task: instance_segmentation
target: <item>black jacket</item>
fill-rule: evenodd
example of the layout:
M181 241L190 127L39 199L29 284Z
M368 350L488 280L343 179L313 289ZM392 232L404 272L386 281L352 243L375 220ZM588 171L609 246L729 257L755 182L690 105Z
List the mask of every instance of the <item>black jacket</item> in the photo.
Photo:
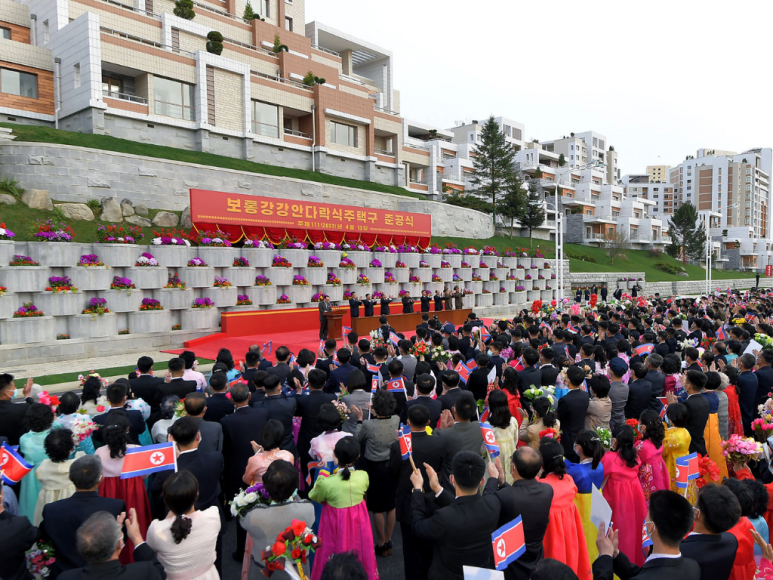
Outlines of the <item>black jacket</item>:
M99 511L106 511L117 517L127 509L123 500L100 497L97 491L92 492L76 492L70 497L45 505L42 514L43 519L40 525L40 529L44 538L50 539L53 544L57 559L52 567L53 578L65 571L85 566L86 562L81 556L76 547L76 531L91 515Z
M446 394L439 396L437 400L441 402L442 410L450 410L455 404L457 400L465 390L464 388L458 387L448 391Z
M407 401L400 416L400 419L403 424L407 424L407 413L409 408L414 405L420 404L425 406L429 412L430 418L429 426L434 430L437 426L443 409L443 402L439 399L432 399L431 397L419 395L417 398Z
M280 394L267 396L264 400L256 402L252 406L255 408L262 408L267 412L270 419L274 419L279 421L283 424L285 431L285 439L281 446L281 449L288 451L297 457L298 453L296 447L293 434L293 417L295 416L297 406L296 397L286 397Z
M374 307L377 301L371 300L363 300L362 303L364 307L364 316L370 316L370 317L374 316Z
M441 295L436 295L433 297L435 309L436 312L444 310L443 309L443 296Z
M310 441L315 437L319 436L322 432L317 425L317 415L322 404L329 403L336 399L336 395L332 393L326 393L320 390L310 390L309 394L297 398L296 405L295 415L301 417L301 423L297 443L297 448L301 458L301 466L305 471L308 456L310 445Z
M221 421L223 417L233 414L234 410L233 402L226 395L226 393L214 393L211 397L207 399L207 409L204 416L204 421Z
M201 419L199 421L199 428L201 435L201 440L198 449L203 452L216 451L222 453L223 441L222 427L218 421L208 421Z
M441 469L444 455L444 450L442 442L438 437L426 435L426 432L412 432L412 454L414 463L421 472L424 479L425 503L425 513L430 514L435 512L434 498L428 483L428 479L424 463L428 463L437 473ZM396 511L397 520L402 523L411 524L411 496L413 488L410 478L412 471L410 460L403 460L400 450L399 441L394 441L391 446L388 466L391 473L397 480Z
M158 386L156 392L156 396L154 400L157 409L167 396L175 395L182 400L184 400L186 395L197 391L197 385L196 381L191 381L180 378L172 378L169 383L163 383Z
M740 373L738 377L737 390L739 399L739 403L744 431L747 436L751 436L753 433L751 426L756 410L755 403L759 387L759 382L755 373L750 371L745 371Z
M629 383L629 391L628 398L625 405L624 411L626 419L639 419L643 411L648 409L652 397L653 389L652 384L647 379L638 379Z
M111 580L115 579L126 580L162 580L166 578L163 566L158 561L155 556L155 552L144 542L134 550L134 563L123 566L117 559L98 564L88 564L84 567L71 570L61 575L59 580Z
M561 443L564 449L565 457L571 461L575 462L579 462L579 458L573 448L575 436L584 429L585 418L589 404L589 394L579 389L571 390L558 401L557 410L557 417L561 425Z
M220 480L224 467L224 459L222 454L216 451L206 452L196 449L180 453L177 462L178 471L188 471L196 477L199 485L199 496L195 503L195 508L201 511L213 506L218 506L217 498L221 491ZM158 519L162 519L166 517L168 510L163 500L162 493L164 482L175 472L171 471L162 471L153 474L149 481L148 488L153 516Z
M755 411L754 416L759 417L758 406L764 404L768 397L768 393L773 392L773 367L768 365L759 368L755 374L758 381L758 385L756 393L756 398L754 406Z
M407 296L406 296L402 298L403 312L404 313L412 313L414 312L413 307L413 303L415 301L411 298Z
M461 451L471 451L482 456L483 440L480 425L477 421L472 421L468 422L459 422L448 428L434 431L433 437L437 437L442 440L444 448L444 461L442 469L438 474L440 483L447 490L452 493L454 488L450 481L452 462L457 453Z
M405 392L392 392L396 403L394 414L401 415L410 397L413 397L415 390L415 386L413 382L403 376L403 380L405 387ZM386 389L386 385L382 385L382 389Z
M536 367L527 367L518 372L518 379L519 383L518 388L520 394L523 399L523 393L530 388L531 384L538 388L542 384L541 373L540 369Z
M380 313L383 315L389 315L390 313L390 308L391 300L386 298L380 300L381 309Z
M697 562L701 571L701 580L729 580L738 547L738 542L734 535L728 532L714 535L690 535L683 540L680 546L680 552L684 558L689 558Z
M266 370L267 374L271 374L277 376L282 384L286 381L292 370L289 364L285 362L277 362L276 365Z
M351 318L359 317L359 309L361 302L353 298L349 299L350 314Z
M430 304L432 300L432 296L422 296L420 299L421 306L420 307L420 311L423 312L429 312L430 310Z
M656 398L664 396L665 384L665 375L659 370L649 370L645 378L645 379L651 383L653 396L650 402L649 408L656 411L660 411L661 404Z
M94 423L99 426L93 435L93 439L97 442L104 443L103 433L102 432L108 416L113 413L119 413L123 414L129 419L130 423L129 438L133 444L140 445L139 437L146 430L146 425L141 412L134 410L127 410L123 408L110 408L107 412L93 417Z
M476 368L470 375L467 384L467 389L472 393L476 400L482 400L486 398L487 392L488 380L487 378L490 371L486 368Z
M702 455L707 455L704 435L705 427L709 417L710 409L708 400L700 394L696 394L688 397L683 404L688 408L689 416L685 428L689 432L691 439L689 449L690 453L697 452Z
M620 552L614 560L609 556L600 556L592 563L593 580L612 580L614 574L621 580L627 580L634 577L640 580L698 580L702 579L701 568L695 560L685 557L684 551L681 558L657 558L647 562L641 567L632 564L624 553Z
M546 365L539 368L539 370L541 377L541 386L553 386L556 384L556 380L560 372L558 368L552 365L550 366Z
M163 377L147 375L140 375L139 377L130 380L131 390L135 397L141 398L150 405L152 414L158 413L159 407L156 398L158 388L166 382Z
M9 444L14 446L19 444L19 439L27 430L24 425L24 418L30 405L25 402L21 403L14 403L3 399L0 403L0 435L7 438Z
M259 442L261 432L269 418L268 411L247 406L235 410L234 414L224 417L221 421L224 439L223 447L225 464L224 483L226 490L227 499L231 499L239 489L243 487L242 479L249 459L254 453L250 441Z
M26 580L34 578L27 570L25 554L40 537L40 533L37 527L32 526L27 516L13 516L4 510L0 515L0 577L4 580Z

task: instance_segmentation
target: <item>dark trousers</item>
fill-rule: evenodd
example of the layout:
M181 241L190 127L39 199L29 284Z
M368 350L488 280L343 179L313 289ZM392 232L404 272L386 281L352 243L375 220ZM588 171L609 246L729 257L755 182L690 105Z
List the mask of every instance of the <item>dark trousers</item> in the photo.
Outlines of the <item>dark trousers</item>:
M319 338L322 339L327 339L328 335L328 319L325 317L320 320L320 325Z
M413 537L410 523L400 522L401 536L402 534L405 580L426 580L429 576L429 571L432 560L432 556L433 550L431 542Z

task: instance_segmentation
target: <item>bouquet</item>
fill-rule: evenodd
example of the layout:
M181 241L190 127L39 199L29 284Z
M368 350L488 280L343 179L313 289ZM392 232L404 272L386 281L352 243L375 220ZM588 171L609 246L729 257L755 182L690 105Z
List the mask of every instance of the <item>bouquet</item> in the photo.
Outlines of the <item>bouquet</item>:
M313 294L311 300L312 303L318 303L324 300L325 294L320 292Z
M347 290L344 291L343 296L344 300L347 300L351 298L354 294L352 291L347 289Z
M94 317L103 315L110 312L106 305L107 301L103 298L94 297L90 299L88 305L82 312L82 314L90 314Z
M410 283L416 284L420 284L421 282L421 280L419 276L415 275L410 275L409 280Z
M143 252L136 262L135 266L140 267L151 267L158 266L158 262L151 253Z
M317 250L332 250L330 251L340 250L340 246L334 243L325 241L327 242L318 242L314 244L314 249Z
M45 578L49 576L51 567L56 561L54 549L52 543L39 540L34 547L25 554L28 570L32 575Z
M370 266L372 268L379 268L383 267L383 266L382 262L377 259L373 259L372 261L371 259Z
M346 403L339 399L331 401L336 408L342 421L344 421L347 419L350 412L348 407Z
M340 279L338 278L332 272L327 274L327 279L326 284L335 286L339 286L342 284Z
M171 273L168 277L168 281L165 287L166 288L185 290L187 286L185 282L181 281L177 273Z
M257 275L255 279L255 286L270 286L271 282L269 278L263 275Z
M63 276L61 277L49 277L49 285L46 289L46 291L61 292L76 292L77 288L73 286L71 279L67 276Z
M188 235L181 230L175 229L171 230L152 231L155 237L151 240L151 245L176 245L190 247L190 241L187 239Z
M370 281L368 277L364 275L359 275L357 278L356 283L358 284L365 285L369 285Z
M437 274L433 274L432 277L432 282L437 283L441 283L443 282L442 278L438 275Z
M99 380L102 387L106 387L108 384L108 380L101 377L99 373L92 370L86 375L79 374L77 378L81 386L82 387L88 378L95 378Z
M262 249L274 249L274 245L270 241L266 240L261 240L257 238L249 238L244 240L243 244L245 248Z
M96 430L96 425L88 415L79 415L74 418L71 430L73 434L73 441L76 446L83 442L86 439Z
M229 240L230 234L219 230L209 231L202 231L197 231L196 242L199 246L220 247L231 247L231 244Z
M207 265L202 259L198 257L194 257L188 261L188 267L206 267Z
M231 287L231 283L224 277L215 276L214 281L214 287L219 288L229 288Z
M35 241L52 242L72 242L75 238L75 234L70 226L62 222L56 224L50 219L46 220L35 220L32 236Z
M325 265L324 264L318 257L314 256L310 256L307 263L307 267L322 267Z
M4 221L0 225L0 240L10 240L15 237L15 233L6 228Z
M19 255L14 255L12 259L9 263L10 266L39 266L40 264L36 262L30 257Z
M441 261L441 268L451 268L451 264L449 262L445 261Z
M291 303L289 298L286 294L282 294L277 300L277 304L287 304Z
M540 300L534 300L531 307L531 312L536 315L541 310L542 306L542 301Z
M716 463L707 456L699 456L699 472L700 476L696 481L696 486L700 489L708 483L719 481L721 476L719 468Z
M292 264L285 258L277 254L272 261L272 267L278 267L291 268Z
M426 358L430 350L429 346L424 342L418 339L411 349L411 353L418 358L421 356Z
M762 333L757 333L753 336L757 342L763 346L762 350L773 351L773 339L767 335Z
M140 311L163 310L163 308L158 300L149 298L143 298L143 299L139 308Z
M253 304L252 300L250 300L248 295L237 295L237 306L252 305L254 305Z
M214 306L214 304L209 297L204 297L202 298L198 298L193 301L192 309L193 308L206 309Z
M461 264L461 268L471 268L471 265L468 263L464 261L462 261Z
M258 504L270 505L271 501L268 493L261 482L255 485L239 491L239 492L230 503L230 513L235 517L242 517Z
M344 256L339 263L339 268L350 269L356 269L356 265L355 264L351 259L345 257Z
M426 261L422 260L419 263L419 267L422 268L428 268L430 267L428 263Z
M762 456L763 452L762 444L753 440L752 438L745 438L733 433L727 441L722 441L721 445L723 449L722 454L726 457L733 463L737 463L742 464L751 459L758 459Z
M233 263L233 267L249 267L249 262L247 258L245 257L235 257Z
M711 350L712 347L717 341L715 337L706 337L701 340L701 345L704 349Z
M58 396L49 394L49 391L41 391L38 396L38 401L41 403L51 407L55 412L60 403Z
M397 259L395 267L398 268L405 268L407 267L405 263Z
M99 261L98 256L94 254L81 255L78 265L80 266L89 267L104 266L103 262Z
M303 286L308 286L309 284L308 280L304 277L300 275L294 275L293 278L292 285Z
M400 290L399 294L397 295L401 298L405 297L410 296L410 293L406 290Z
M430 354L431 360L440 363L445 363L451 359L452 355L448 352L441 346L437 346L432 348Z
M40 310L31 302L25 302L18 310L13 313L13 318L26 318L39 317L44 316L44 312Z
M264 573L268 578L276 570L285 570L288 565L297 569L297 577L305 578L302 566L307 562L309 554L314 552L321 544L318 537L307 527L305 522L297 520L292 520L291 524L283 533L278 536L273 544L266 547L260 558L266 562L266 568ZM288 572L287 576L296 576L296 574L290 575Z
M626 419L626 424L632 428L635 434L635 441L637 442L642 440L643 438L642 434L639 432L638 427L639 422L636 418Z
M123 226L112 225L106 226L101 224L97 229L97 243L104 243L127 244L133 244L143 239L144 235L141 227L131 226L125 231Z
M384 275L384 282L390 284L392 284L397 283L393 273L389 271L386 271Z
M555 404L556 400L554 396L555 387L545 386L536 387L535 385L530 385L529 389L524 391L524 396L530 400L533 401L541 397L547 397L551 402L551 404Z
M610 430L602 427L597 427L596 432L605 450L611 449L611 444L612 436Z

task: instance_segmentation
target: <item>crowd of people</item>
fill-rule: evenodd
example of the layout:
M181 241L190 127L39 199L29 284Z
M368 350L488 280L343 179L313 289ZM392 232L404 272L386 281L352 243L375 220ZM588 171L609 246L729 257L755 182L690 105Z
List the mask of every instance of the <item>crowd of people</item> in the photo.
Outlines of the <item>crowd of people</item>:
M195 354L187 350L157 371L151 357L139 357L135 373L110 383L93 373L83 378L81 392L32 396L33 381L18 389L11 375L0 375L0 437L33 467L17 486L3 485L0 510L0 578L25 579L39 562L24 553L45 546L49 578L222 578L224 557L241 562L242 577L378 578L378 560L392 556L394 528L399 524L405 579L463 579L463 566L493 568L492 533L521 516L525 551L504 569L507 580L646 578L752 580L773 574L769 527L773 522L773 468L771 462L773 423L773 296L757 290L689 298L621 295L607 304L592 294L586 305L537 302L511 319L485 323L473 314L458 328L426 313L414 334L397 333L383 317L377 336L322 340L318 352L277 347L271 359L255 345L238 361L224 348L209 374L198 372ZM122 478L127 450L174 441L177 469ZM288 527L309 528L308 549L284 553ZM600 492L612 511L610 528L592 520L594 498ZM410 431L411 451L408 460L398 438L403 425ZM499 453L483 442L482 422L491 426ZM225 529L236 519L235 543L224 547ZM689 481L682 470L694 453L697 467Z

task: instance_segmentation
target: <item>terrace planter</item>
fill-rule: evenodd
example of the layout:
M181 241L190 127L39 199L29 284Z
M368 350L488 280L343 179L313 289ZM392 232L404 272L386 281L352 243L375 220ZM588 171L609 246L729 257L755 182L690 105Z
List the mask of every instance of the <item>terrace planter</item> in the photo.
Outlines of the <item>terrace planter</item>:
M15 293L7 292L0 296L0 319L12 318L13 314L18 308L20 305L18 296ZM49 311L38 304L37 306L42 309L44 313ZM39 298L36 296L36 302L40 302Z
M500 286L504 287L505 288L507 292L513 292L516 285L516 281L514 280L500 280Z
M540 289L538 290L542 290L545 288L546 284L546 280L544 279L537 279L533 280L533 287L531 287L535 290Z
M430 282L424 284L424 289L428 291L433 295L434 295L436 291L440 291L442 293L444 290L444 284L436 282Z
M111 267L129 267L134 265L137 259L143 251L135 244L119 244L105 243L103 244L94 244L94 252L102 262Z
M269 305L265 307L265 310L284 310L293 309L297 308L297 304L291 302L291 303Z
M334 266L340 263L342 251L338 250L311 250L310 255L316 256L323 262L324 266L329 268Z
M254 306L262 305L263 306L275 304L277 299L277 290L275 286L272 285L268 286L253 286L246 288L245 293L253 303Z
M237 250L237 255L247 258L251 266L257 268L270 268L274 255L277 255L275 250L264 248L250 248L244 247Z
M505 266L505 267L510 269L514 269L517 267L518 263L518 258L516 257L503 257L499 259Z
M185 282L188 287L193 288L207 288L213 286L215 274L213 267L187 267L187 266L177 270L177 274L181 281ZM250 283L250 284L254 284L254 277Z
M103 338L116 336L118 331L116 314L111 312L98 316L94 316L90 314L79 314L72 316L67 319L67 328L71 338ZM110 307L108 302L108 308Z
M401 285L397 283L384 283L374 287L374 292L379 291L383 293L388 296L397 296Z
M497 256L490 256L480 255L480 260L481 262L486 264L489 268L495 268L499 259Z
M10 344L22 344L52 341L56 339L54 320L53 316L41 316L43 317L23 318L11 318L4 320L0 320L0 343L5 345Z
M440 268L440 263L442 259L442 254L434 254L426 253L421 255L421 259L429 264L430 268Z
M507 292L503 293L499 292L493 295L493 304L497 306L503 306L509 304L509 296Z
M475 304L475 295L473 294L465 294L463 297L463 308L474 308Z
M0 240L0 267L7 266L10 262L14 254L19 254L24 253L15 251L15 242L11 240Z
M144 289L149 290L162 288L168 283L168 269L165 267L145 266L135 267L124 268L124 276L130 279L138 289Z
M544 301L553 299L553 295L554 291L551 289L549 290L540 290L540 299Z
M363 251L345 251L346 257L353 261L358 268L365 268L369 265L371 258L371 253Z
M461 254L443 254L442 260L446 261L450 263L452 268L461 268L462 256Z
M128 318L129 329L131 334L147 334L165 332L170 331L172 326L171 313L169 310L151 310L147 311L140 311L129 313ZM183 293L181 290L177 292Z
M220 326L220 313L217 308L191 308L182 311L181 320L182 330L199 330L216 328Z
M488 307L493 305L493 294L477 294L476 296L476 300L475 307Z
M234 267L232 266L224 268L224 272L223 276L234 286L241 287L246 287L255 284L256 270L254 267Z
M119 290L112 289L100 292L101 297L106 298L108 307L112 312L121 313L132 312L138 310L145 293L141 290Z
M148 247L148 252L153 255L161 266L172 268L180 268L186 266L189 260L196 255L196 249L183 245L152 245Z
M398 254L390 252L375 252L371 255L374 259L378 259L383 265L386 268L391 268L395 267L396 262L398 258Z
M220 308L232 306L236 305L238 292L237 288L234 286L226 288L220 287L215 287L202 291L202 297L208 297L213 301L216 307Z
M525 304L527 301L527 291L520 291L518 292L510 292L510 303L515 304Z
M487 281L483 282L483 289L487 290L492 293L498 293L501 286L499 281Z
M295 268L305 267L308 261L309 256L312 254L311 251L303 249L277 249L273 251L275 255L279 255L285 257Z
M517 266L521 266L526 269L529 269L531 265L531 258L527 257L518 257L517 260Z
M43 266L56 267L62 267L75 266L79 261L81 256L92 253L93 244L72 243L62 242L29 242L27 245L27 255Z
M527 302L532 302L536 300L540 300L540 290L528 290L527 293Z
M234 258L238 256L240 251L234 248L224 247L200 246L194 249L192 253L202 259L208 266L225 268L232 266Z
M252 305L242 305L232 306L225 309L226 312L252 312L262 310L254 304Z
M37 292L44 291L48 284L48 279L50 275L50 268L45 266L13 267L8 266L0 268L0 286L6 287L9 292L21 293L26 292Z
M274 286L288 286L292 284L293 275L293 268L279 267L271 267L264 270L265 274ZM254 278L252 283L254 284Z
M69 277L72 281L73 285L81 291L101 291L109 289L111 283L115 272L107 266L76 266L65 268L65 275Z
M398 283L407 283L411 274L410 270L407 268L395 268L391 270L391 271L395 279Z
M357 277L357 269L339 268L334 268L333 271L336 277L340 279L343 284L355 284ZM407 276L406 279L407 282Z
M366 274L372 284L380 284L384 283L384 278L385 268L373 267L367 267L366 270Z
M627 284L628 289L632 290L637 284L638 286L638 281L629 281Z
M493 270L492 270L495 274L500 280L504 280L510 273L510 270L507 268L497 268Z
M398 260L406 264L407 268L418 268L420 260L420 254L416 253L398 253Z
M80 313L88 302L88 298L82 293L74 293L70 292L64 293L46 292L35 294L34 303L38 308L48 315L53 316L72 316ZM108 299L108 307L113 310L112 303L107 295L107 292L103 292L105 298Z
M372 286L369 284L356 284L352 286L351 285L350 289L355 292L360 299L364 298L366 294L372 294Z
M313 293L313 288L309 285L305 286L295 285L290 287L289 292L285 292L293 303L304 303L311 302L311 298Z
M472 268L461 268L455 272L461 277L462 281L467 282L471 281L472 277Z
M445 282L451 282L453 275L453 268L439 268L433 270L433 275L437 275Z
M405 290L409 292L410 296L417 298L420 297L423 287L421 284L405 283L400 283L400 290ZM415 308L419 306L415 305Z
M166 310L183 310L190 307L195 297L193 288L186 288L185 290L173 288L161 288L163 289L153 291L153 297L161 303L162 307ZM139 305L133 310L139 310ZM154 312L152 311L141 311L144 312Z
M534 287L534 280L529 280L523 279L522 281L521 279L519 285L521 285L524 287L526 291L531 291Z
M324 285L319 287L319 291L330 296L330 301L334 302L343 301L343 293L344 289L343 286Z
M483 282L481 281L471 281L466 284L466 287L472 290L474 294L478 294L482 293L483 287Z
M319 286L324 285L327 280L327 267L306 267L300 269L300 274L306 278L310 285Z

